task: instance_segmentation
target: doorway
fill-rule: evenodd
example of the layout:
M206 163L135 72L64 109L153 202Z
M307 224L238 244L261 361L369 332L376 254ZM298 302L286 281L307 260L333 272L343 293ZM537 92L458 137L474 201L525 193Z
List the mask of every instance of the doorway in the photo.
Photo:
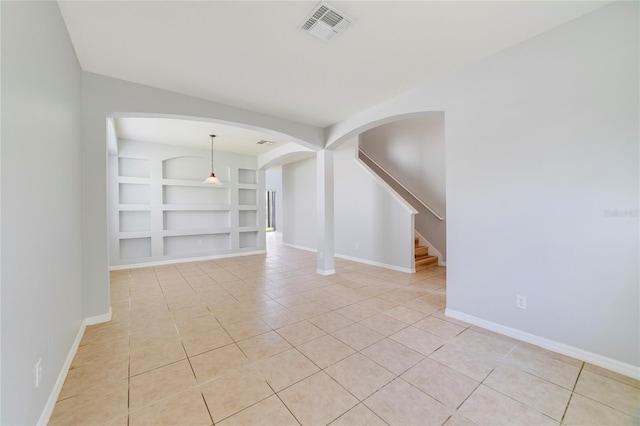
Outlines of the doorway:
M272 232L276 231L276 190L266 190L266 232Z

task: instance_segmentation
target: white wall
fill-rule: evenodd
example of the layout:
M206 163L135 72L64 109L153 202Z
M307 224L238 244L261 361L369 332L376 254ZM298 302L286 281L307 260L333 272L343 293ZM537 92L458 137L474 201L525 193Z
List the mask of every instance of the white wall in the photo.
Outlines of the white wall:
M210 159L211 151L136 141L118 140L118 157L110 156L110 266L118 268L171 262L182 259L208 258L241 254L265 252L264 219L264 171L257 171L257 157L214 151L214 169L221 185L205 185L201 183L211 172Z
M491 324L559 344L627 374L638 374L640 359L639 217L607 217L607 210L639 209L639 101L638 2L616 2L467 68L446 79L414 89L327 129L329 144L335 144L392 117L424 111L444 111L446 116L447 217L448 257L448 310L466 315L469 320ZM515 295L528 296L528 310L515 308Z
M276 231L282 231L283 225L283 208L282 174L282 166L275 166L265 170L265 190L274 190L276 193L275 211L276 215Z
M446 198L445 155L444 114L440 112L432 112L420 117L406 119L383 125L367 131L360 135L360 148L405 185L421 199L439 213L446 214Z
M236 124L286 138L317 149L323 139L323 129L221 104L89 73L83 72L82 94L83 98L83 168L83 267L84 287L83 292L85 315L104 315L109 309L108 266L108 237L107 174L106 117L122 116L196 117L209 121Z
M284 219L282 231L283 235L283 243L313 250L317 250L316 221L316 159L312 158L284 165L282 169L283 213Z
M335 185L334 190L335 202L335 251L338 256L409 272L414 268L413 247L414 217L408 206L398 200L381 185L379 181L356 162L357 143L353 141L334 152Z
M1 331L2 341L1 364L2 375L1 424L34 424L39 420L66 358L83 321L81 245L81 71L56 2L2 2L2 151L1 164L2 226L1 245L2 282ZM42 384L35 389L35 364L42 358Z
M430 112L420 117L408 118L374 128L360 135L360 148L370 157L442 217L446 217L446 195L444 114L440 112ZM398 188L400 195L407 196L407 200L419 213L415 219L416 230L429 241L430 245L438 250L444 260L446 260L446 222L440 220L408 194ZM397 188L394 181L385 179L392 187Z

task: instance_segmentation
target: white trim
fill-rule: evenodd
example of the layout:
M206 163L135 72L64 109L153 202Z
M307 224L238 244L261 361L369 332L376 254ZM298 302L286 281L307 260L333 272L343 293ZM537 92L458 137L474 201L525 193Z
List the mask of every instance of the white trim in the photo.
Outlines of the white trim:
M393 265L383 263L364 259L343 255L339 254L335 254L335 257L347 260L365 264L372 266L376 266L381 267L388 269L406 273L415 273L415 267L409 268L405 268Z
M415 273L415 268L404 268L396 266L369 260L349 256L340 254L334 254L334 257L342 259L356 262L373 266L377 266L401 272L410 273ZM287 243L283 243L283 245L289 247L306 251L317 253L316 249L300 246L295 245ZM318 269L317 273L321 273Z
M510 337L574 358L581 360L635 379L640 379L640 366L636 366L629 364L588 351L551 340L516 329L495 323L447 308L445 311L445 315Z
M264 170L275 165L282 165L292 161L285 160L289 157L293 161L297 161L304 158L304 154L315 155L317 151L321 150L321 148L311 149L294 142L290 142L279 147L258 155L258 170Z
M427 246L431 255L434 255L438 257L438 265L441 266L446 266L446 261L445 263L442 259L443 257L441 253L424 237L416 230L413 232L418 236L419 240L419 244Z
M397 184L430 212L434 216L440 221L444 221L444 217L441 216L430 207L400 181L392 175L383 167L377 162L358 147L358 151L356 154L359 160L359 154L361 154L369 160L392 180Z
M75 339L61 368L60 372L38 421L36 425L47 425L55 407L56 402L61 391L74 358L78 349L86 328L86 319L81 324Z
M308 247L299 246L283 242L282 245L296 249L302 250L310 252L317 253L317 249L308 248ZM320 275L326 276L335 274L335 269L325 270L318 269L317 268L316 273ZM334 257L338 257L335 255L334 253Z
M112 316L112 310L110 306L108 313L85 318L82 322L62 367L39 419L37 425L47 425L53 412L56 403L67 377L68 373L81 342L87 326L110 321Z
M213 260L232 257L236 257L260 254L266 254L267 250L259 250L257 251L243 252L199 257L189 258L171 259L159 261L140 263L125 265L120 265L110 266L109 269L111 271L131 269L174 264L209 260Z
M109 311L107 313L90 317L85 318L85 325L89 326L90 325L94 325L110 321L112 317L112 311L111 307L109 307Z
M296 249L298 249L315 253L317 253L317 249L315 249L307 247L295 245L283 242L282 245Z

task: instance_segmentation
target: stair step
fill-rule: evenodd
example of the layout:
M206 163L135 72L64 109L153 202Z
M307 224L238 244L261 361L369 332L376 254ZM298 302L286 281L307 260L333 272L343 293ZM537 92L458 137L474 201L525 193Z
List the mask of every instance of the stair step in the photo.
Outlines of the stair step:
M428 255L428 247L424 246L416 246L414 250L414 252L416 257L420 256L424 256Z
M437 259L437 256L434 256L426 254L427 255L423 255L415 256L415 262L427 259L433 259L433 258Z
M414 237L414 244L417 248L419 245L419 237Z
M437 256L419 256L421 257L417 257L415 263L415 267L416 271L422 270L425 269L430 266L435 266L438 264L438 260Z

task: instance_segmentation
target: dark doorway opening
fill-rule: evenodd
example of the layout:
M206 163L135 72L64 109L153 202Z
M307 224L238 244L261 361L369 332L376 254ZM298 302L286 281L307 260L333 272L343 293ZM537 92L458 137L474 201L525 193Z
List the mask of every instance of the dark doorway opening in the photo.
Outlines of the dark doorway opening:
M273 190L266 190L266 231L271 232L276 231L276 192Z

